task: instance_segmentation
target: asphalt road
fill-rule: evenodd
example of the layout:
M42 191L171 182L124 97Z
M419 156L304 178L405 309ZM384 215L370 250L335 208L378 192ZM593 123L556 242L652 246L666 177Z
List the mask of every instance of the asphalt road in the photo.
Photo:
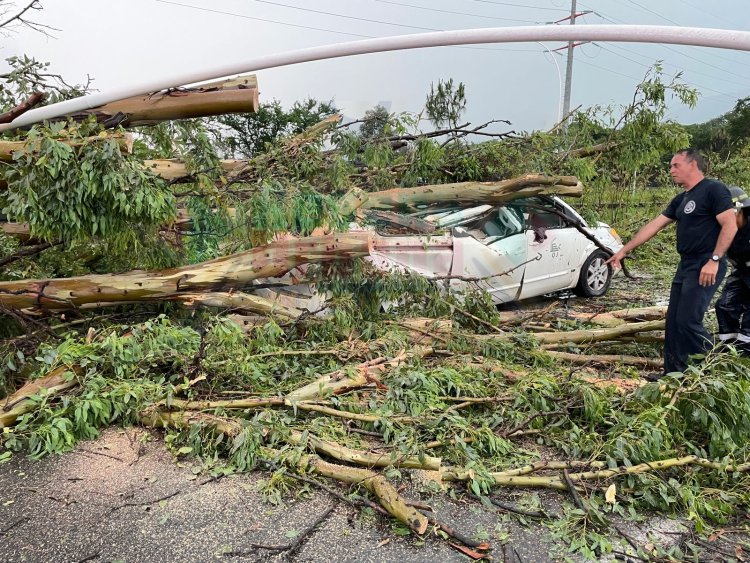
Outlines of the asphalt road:
M228 561L385 562L396 561L400 563L469 561L468 557L434 534L424 539L398 535L397 527L379 515L364 514L321 491L312 491L275 506L264 499L258 485L270 475L262 472L214 479L202 474L196 476L189 460L177 464L158 436L139 429L109 429L97 440L80 444L76 451L38 461L18 456L0 467L0 562L130 562L147 563ZM431 497L405 474L403 496L431 504L439 519L465 535L491 543L493 560L528 563L565 560L569 556L565 545L556 541L546 524L530 522L523 526L517 519L467 499L452 500L445 494ZM680 539L681 522L654 517L641 524L621 523L635 542L669 545ZM540 496L545 510L559 514L568 506L565 494L547 493ZM716 548L733 554L738 538L728 535ZM726 561L726 555L707 551L704 560ZM628 546L620 536L612 538L624 552ZM512 492L509 502L529 492ZM292 545L299 538L294 550L274 549ZM310 531L313 524L325 515L319 525Z

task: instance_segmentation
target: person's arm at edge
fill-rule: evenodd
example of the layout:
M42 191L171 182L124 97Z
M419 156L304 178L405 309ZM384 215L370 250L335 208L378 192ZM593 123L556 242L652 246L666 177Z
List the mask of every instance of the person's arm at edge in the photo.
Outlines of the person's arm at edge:
M730 209L716 215L716 218L721 226L721 230L717 240L713 255L723 257L731 245L737 232L736 213L734 209ZM712 286L716 281L716 277L719 267L719 263L710 259L702 268L699 277L699 284L702 286Z
M632 250L643 244L649 240L659 232L674 221L661 213L640 229L635 236L607 261L607 264L611 264L614 269L621 269L621 260Z

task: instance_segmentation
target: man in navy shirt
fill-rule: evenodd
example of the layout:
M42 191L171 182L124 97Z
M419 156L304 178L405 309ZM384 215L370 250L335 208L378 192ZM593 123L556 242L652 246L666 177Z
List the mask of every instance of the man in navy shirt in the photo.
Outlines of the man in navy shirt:
M684 149L676 153L671 160L670 171L673 180L685 190L676 196L664 211L646 225L607 262L617 269L627 253L646 242L671 223L677 222L677 250L680 255L680 261L672 283L667 314L664 356L664 373L684 371L690 355L704 353L713 346L712 338L703 326L703 318L712 298L726 271L725 255L737 231L733 201L728 189L723 183L705 178L705 160L695 149Z

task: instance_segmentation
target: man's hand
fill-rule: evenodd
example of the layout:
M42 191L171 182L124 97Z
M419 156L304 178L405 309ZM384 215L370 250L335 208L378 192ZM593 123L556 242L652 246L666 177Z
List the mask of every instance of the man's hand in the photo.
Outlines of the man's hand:
M699 277L699 284L704 287L707 287L716 284L716 277L719 267L719 263L712 260L709 260L703 267L700 272Z
M622 249L611 256L605 263L612 266L613 270L619 270L622 266L621 262L625 257L626 253Z

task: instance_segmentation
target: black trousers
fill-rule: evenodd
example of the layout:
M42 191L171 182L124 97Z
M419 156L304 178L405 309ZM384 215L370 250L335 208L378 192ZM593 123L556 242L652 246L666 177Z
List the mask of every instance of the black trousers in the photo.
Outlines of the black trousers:
M707 287L699 286L699 275L702 268L711 257L711 255L682 257L672 283L667 314L664 356L664 367L665 373L685 371L689 356L695 354L703 354L713 347L713 338L703 326L703 318L714 295L726 272L726 260L720 262L715 284Z
M728 278L721 294L715 305L719 331L719 338L723 341L735 341L739 347L750 349L750 299L750 270L741 270L734 269Z

